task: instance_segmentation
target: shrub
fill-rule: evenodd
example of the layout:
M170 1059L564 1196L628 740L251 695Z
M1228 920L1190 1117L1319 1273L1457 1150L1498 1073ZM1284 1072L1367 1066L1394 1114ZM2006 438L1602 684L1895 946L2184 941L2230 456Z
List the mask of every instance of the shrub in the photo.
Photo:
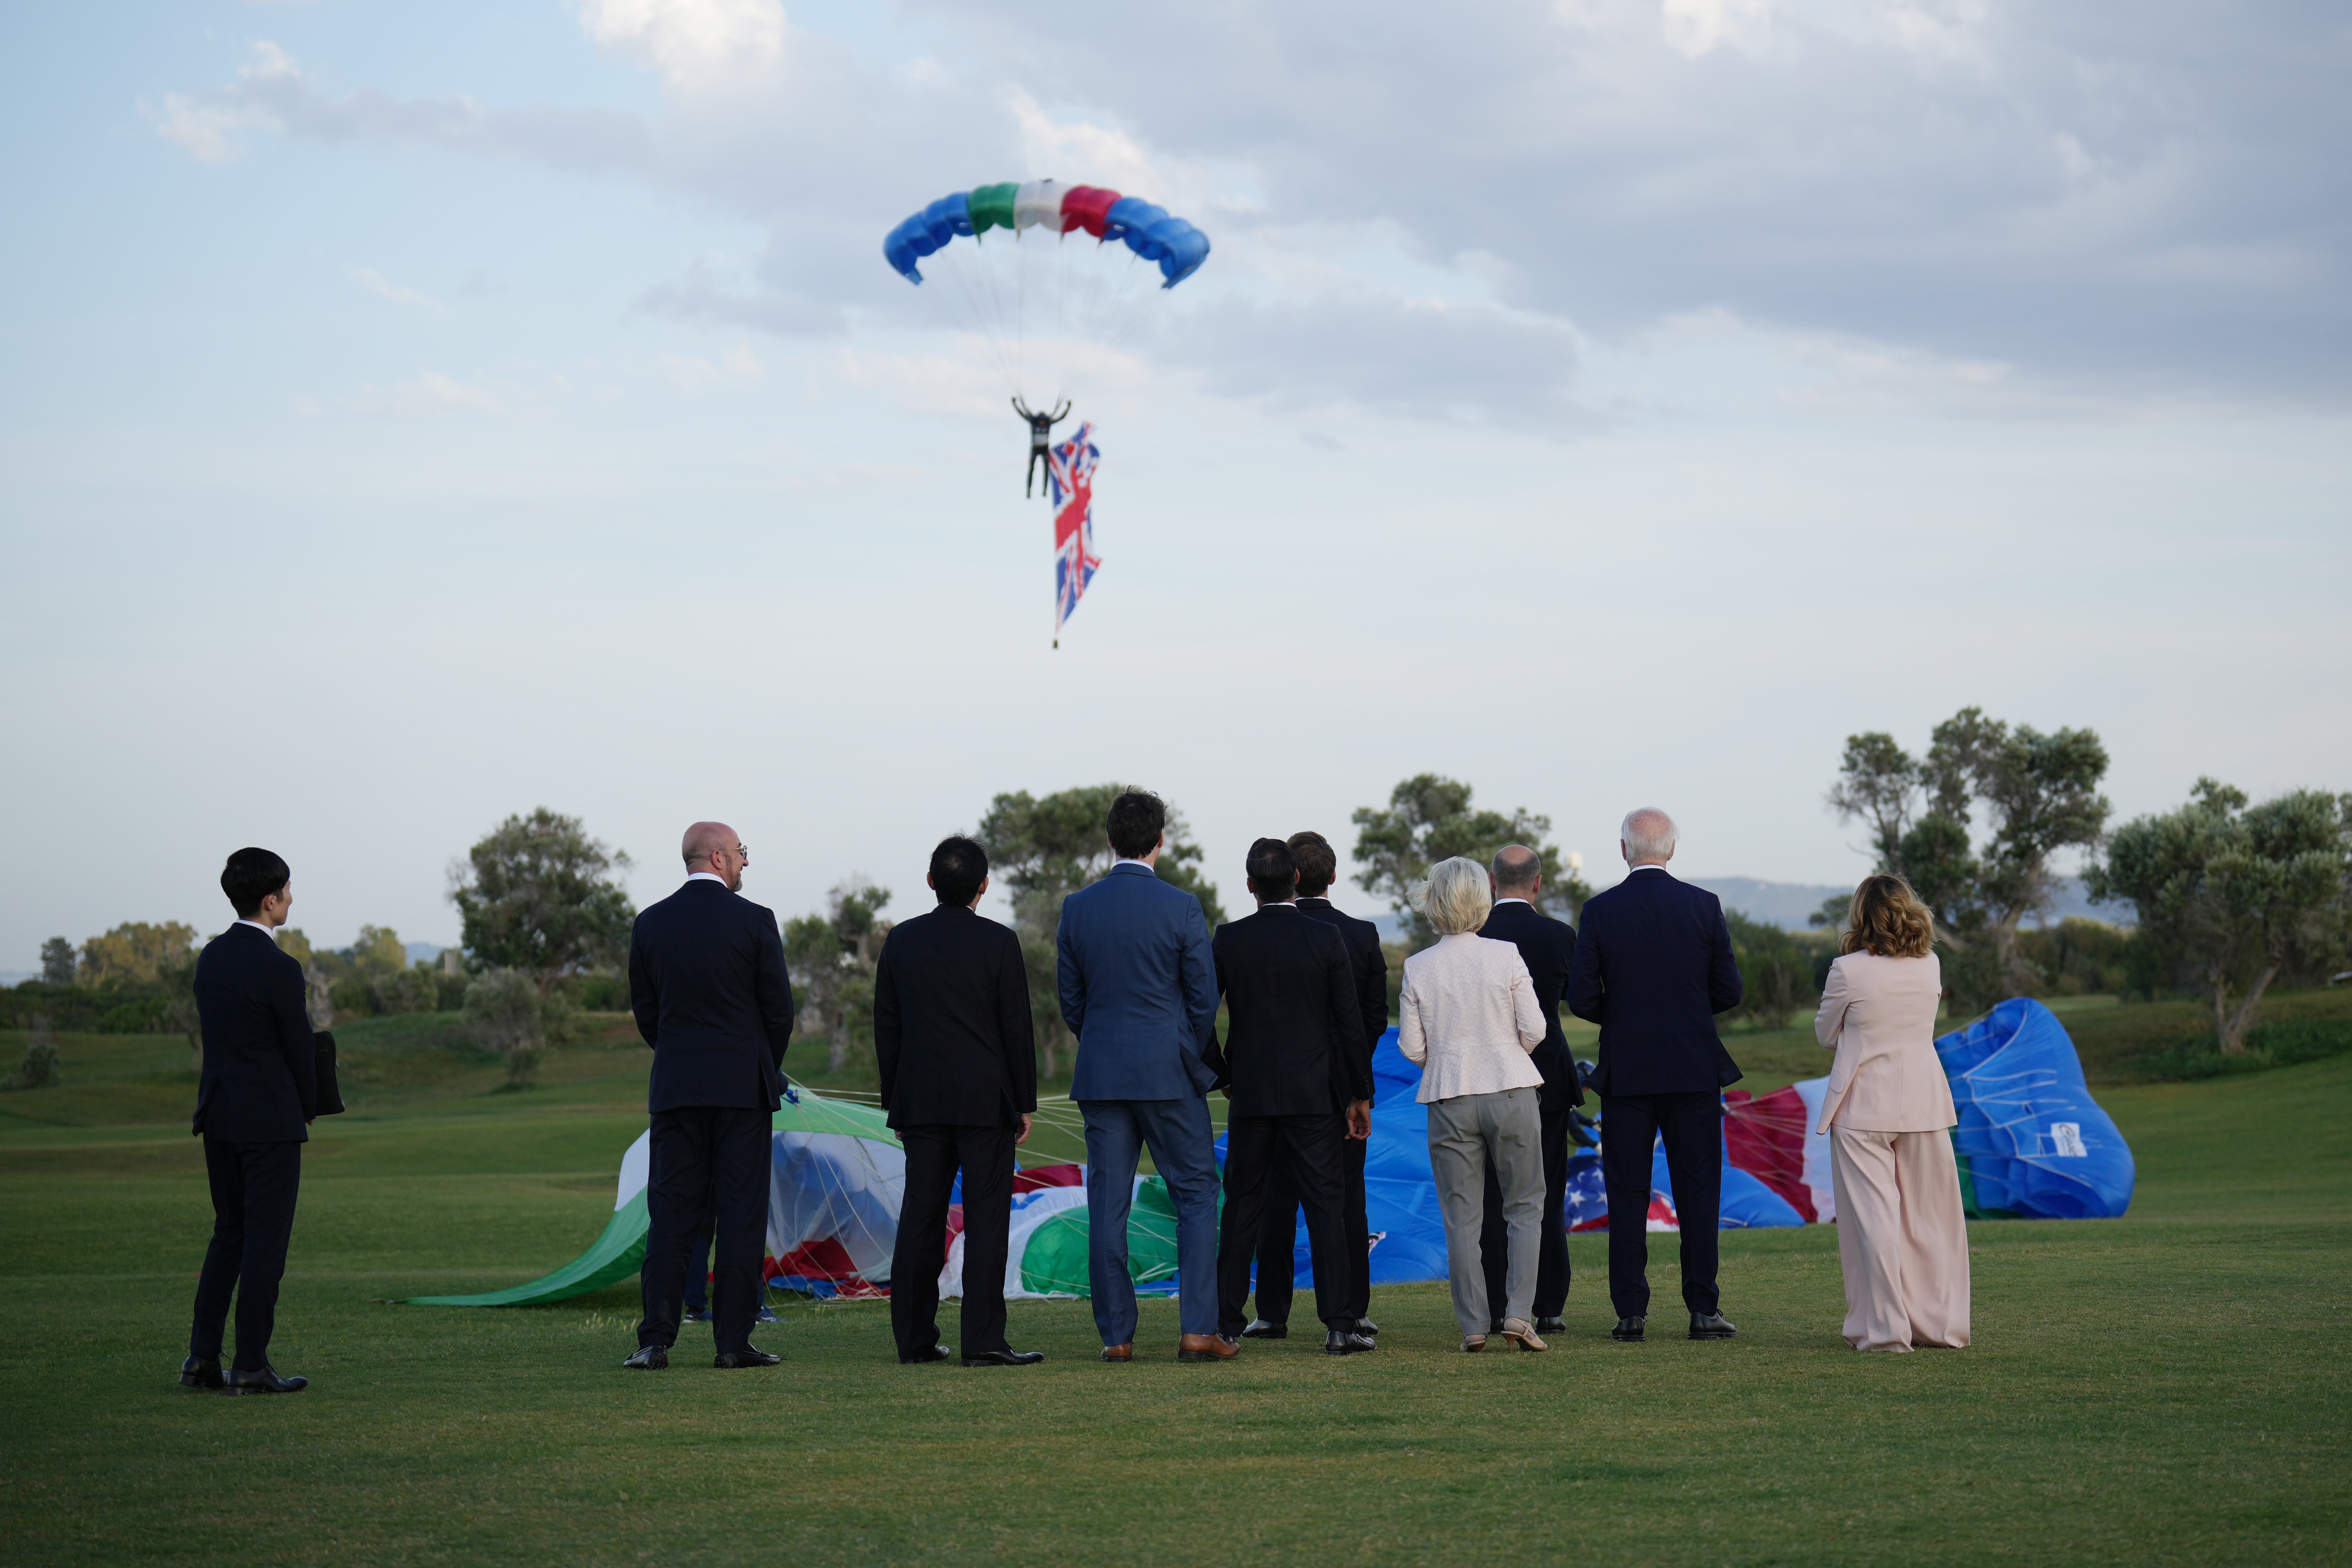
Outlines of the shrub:
M32 1020L29 1039L25 1055L17 1069L0 1084L0 1090L19 1090L58 1086L62 1080L58 1067L58 1055L49 1020L46 1016L37 1016Z
M571 1000L560 992L541 993L528 975L515 969L488 969L467 988L463 1008L478 1040L502 1057L507 1066L509 1089L524 1089L533 1081L546 1048L562 1044L568 1034L572 1010Z

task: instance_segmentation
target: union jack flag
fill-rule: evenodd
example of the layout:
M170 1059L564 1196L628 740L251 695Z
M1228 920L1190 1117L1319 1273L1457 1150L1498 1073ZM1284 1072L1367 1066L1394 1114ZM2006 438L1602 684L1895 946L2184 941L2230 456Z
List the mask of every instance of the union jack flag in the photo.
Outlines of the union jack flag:
M1090 488L1101 456L1093 441L1091 423L1083 423L1070 438L1053 447L1048 459L1049 497L1055 512L1056 605L1055 637L1077 605L1102 563L1094 549Z

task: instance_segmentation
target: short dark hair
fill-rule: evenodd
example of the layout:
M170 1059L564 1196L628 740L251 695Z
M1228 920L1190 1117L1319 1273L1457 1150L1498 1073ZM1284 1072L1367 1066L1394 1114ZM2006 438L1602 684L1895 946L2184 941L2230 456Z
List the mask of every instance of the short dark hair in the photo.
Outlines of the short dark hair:
M1119 858L1131 860L1148 855L1162 837L1166 824L1166 807L1161 798L1147 790L1131 789L1121 792L1111 803L1105 824L1111 847Z
M264 848L248 847L236 851L228 858L219 881L239 919L250 918L257 913L265 899L289 886L291 869L280 857Z
M1305 897L1320 897L1326 893L1336 879L1337 868L1336 853L1324 836L1310 830L1293 834L1286 842L1296 863L1299 895Z
M1277 901L1287 900L1297 892L1298 867L1288 844L1280 838L1259 837L1251 846L1245 863L1249 886L1256 895Z
M971 837L951 835L940 842L930 857L929 876L940 904L970 906L987 877L989 867L984 848Z

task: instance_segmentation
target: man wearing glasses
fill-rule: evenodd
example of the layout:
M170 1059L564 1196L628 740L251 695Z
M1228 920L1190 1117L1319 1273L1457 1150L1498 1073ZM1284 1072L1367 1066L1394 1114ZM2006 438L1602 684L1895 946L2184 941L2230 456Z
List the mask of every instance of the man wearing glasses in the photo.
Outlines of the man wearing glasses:
M775 1365L782 1358L751 1344L766 1238L772 1115L781 1104L781 1066L795 1014L780 931L773 912L738 896L749 854L730 826L698 821L686 831L681 848L688 878L679 891L643 910L634 924L630 954L631 1004L641 1035L656 1055L650 1083L649 1229L641 1279L643 1308L638 1350L624 1364L638 1370L663 1370L680 1330L688 1247L707 1216L712 1224L715 1366L725 1369Z

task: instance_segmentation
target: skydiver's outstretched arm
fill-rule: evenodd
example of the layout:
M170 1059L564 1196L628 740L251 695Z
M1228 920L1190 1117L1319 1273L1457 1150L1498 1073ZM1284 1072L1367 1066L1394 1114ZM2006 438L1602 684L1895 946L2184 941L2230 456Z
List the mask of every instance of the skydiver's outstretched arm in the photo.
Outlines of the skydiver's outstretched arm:
M1072 405L1066 396L1062 401L1060 408L1052 414L1047 422L1049 426L1061 421L1068 416Z
M1027 408L1020 396L1016 395L1011 398L1011 403L1019 416L1027 420L1034 420L1036 416L1034 413Z

